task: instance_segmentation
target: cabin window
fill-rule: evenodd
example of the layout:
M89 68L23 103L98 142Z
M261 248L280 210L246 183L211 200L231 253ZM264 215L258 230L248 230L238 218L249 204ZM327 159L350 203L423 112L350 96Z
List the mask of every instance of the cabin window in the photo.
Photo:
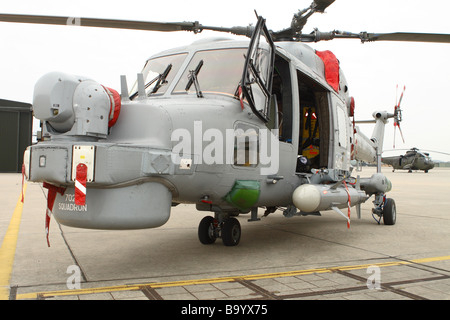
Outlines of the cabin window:
M347 133L347 126L346 117L347 119L346 113L343 108L339 105L338 105L336 109L337 109L338 130L338 142L340 147L346 148L347 146L347 138L348 140Z
M259 146L259 142L258 129L255 127L246 123L238 122L234 129L234 166L251 167L256 167L259 162L259 154L258 150Z

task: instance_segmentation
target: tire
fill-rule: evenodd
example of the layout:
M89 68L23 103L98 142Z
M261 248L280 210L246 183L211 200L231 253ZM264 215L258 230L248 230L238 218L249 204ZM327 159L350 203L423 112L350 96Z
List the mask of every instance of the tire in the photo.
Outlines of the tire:
M205 216L200 222L198 228L198 237L201 243L206 245L214 243L216 241L216 237L214 231L214 218L210 216Z
M384 206L383 213L383 221L385 225L394 225L396 222L396 207L394 199L388 198Z
M241 234L241 228L240 224L238 220L234 218L230 218L224 221L222 228L222 240L224 245L227 246L234 246L238 245L240 240Z

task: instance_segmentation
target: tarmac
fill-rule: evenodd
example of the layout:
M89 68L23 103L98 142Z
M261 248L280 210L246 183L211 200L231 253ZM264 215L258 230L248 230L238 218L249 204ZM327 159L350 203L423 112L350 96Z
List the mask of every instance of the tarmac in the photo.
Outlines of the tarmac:
M256 222L248 222L249 215L238 216L242 229L241 241L237 247L224 247L219 239L213 245L202 245L197 238L197 227L206 212L197 212L194 205L180 205L173 208L169 222L160 228L129 231L112 231L77 229L60 225L51 219L48 246L44 227L47 190L38 183L24 182L24 202L22 203L22 174L0 174L0 239L2 243L0 251L0 300L173 300L194 301L219 300L223 301L276 300L450 300L450 168L435 168L428 173L400 171L393 172L390 168L383 166L382 170L391 181L394 189L387 195L395 200L397 209L397 223L390 227L376 222L371 213L373 197L362 205L362 219L357 219L356 210L352 207L350 229L343 217L332 211L323 212L321 217L311 216L286 218L278 211ZM353 175L370 176L376 169L367 167Z

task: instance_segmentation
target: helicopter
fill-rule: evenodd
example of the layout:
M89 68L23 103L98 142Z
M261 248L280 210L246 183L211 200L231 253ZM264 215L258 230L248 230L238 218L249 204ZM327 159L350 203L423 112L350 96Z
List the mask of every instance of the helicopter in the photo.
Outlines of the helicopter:
M393 167L393 172L397 169L401 169L406 170L410 173L414 170L423 170L426 174L430 170L434 168L435 164L431 158L429 153L420 151L420 150L414 147L410 149L403 155L387 157L382 157L381 161ZM442 153L448 155L448 153ZM403 149L397 149L400 150L405 150Z
M201 220L198 227L198 238L202 244L211 244L220 238L225 246L237 246L241 240L241 227L237 215L249 214L249 222L259 221L258 208L264 209L264 217L279 211L286 217L310 215L320 215L320 211L332 210L344 218L350 228L350 207L356 207L357 217L361 218L361 205L373 196L373 212L387 225L396 224L396 207L394 199L386 197L393 185L381 171L381 157L386 123L392 118L398 125L401 120L399 107L392 113L382 110L373 112L375 125L371 138L365 136L355 125L355 99L349 95L349 86L336 56L331 51L317 51L306 43L337 39L358 39L362 42L389 41L450 42L449 34L399 33L353 33L340 31L303 33L303 28L311 15L324 12L335 0L314 0L311 5L295 14L289 27L279 31L268 30L265 19L256 13L257 23L246 27L225 27L205 26L197 22L158 22L9 14L0 14L0 22L29 23L160 31L164 32L187 31L198 33L209 30L243 36L241 40L218 37L163 51L148 58L134 86L129 91L126 78L122 75L120 93L87 77L56 72L45 74L35 85L33 100L33 115L42 122L42 139L25 151L23 173L28 181L42 183L47 190L46 231L48 241L50 219L52 214L60 224L79 228L117 230L155 228L167 223L172 208L182 203L194 204L197 210L212 213ZM352 177L352 160L377 164L377 172L369 177Z

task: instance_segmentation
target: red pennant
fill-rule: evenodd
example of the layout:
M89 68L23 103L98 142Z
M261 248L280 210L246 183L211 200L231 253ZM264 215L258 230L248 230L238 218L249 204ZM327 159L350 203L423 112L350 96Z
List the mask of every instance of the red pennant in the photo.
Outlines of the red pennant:
M64 194L66 189L61 187L57 187L48 183L44 182L43 187L48 189L47 201L47 205L45 222L45 226L46 236L48 247L50 247L49 238L49 227L51 215L56 197L57 192L58 192L62 195Z

